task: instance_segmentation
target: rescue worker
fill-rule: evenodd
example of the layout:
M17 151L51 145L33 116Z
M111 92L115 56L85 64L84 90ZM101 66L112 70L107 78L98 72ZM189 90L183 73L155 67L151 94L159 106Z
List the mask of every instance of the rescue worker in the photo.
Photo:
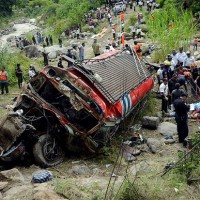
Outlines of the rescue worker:
M58 67L60 68L64 68L63 64L62 63L62 58L59 58L59 60L57 64Z
M175 89L172 91L171 96L171 101L173 106L174 101L179 98L180 98L180 97L184 92L184 90L182 89L180 89L180 84L178 83L175 84Z
M93 51L95 56L99 56L100 54L100 46L97 42L97 39L94 39L94 41L92 45Z
M17 64L15 70L15 74L18 80L18 85L20 89L22 86L23 77L23 73L20 67L20 64Z
M47 66L48 64L48 54L46 48L45 44L44 46L43 44L43 48L42 52L44 60L44 66Z
M134 41L134 50L136 53L139 59L140 59L142 55L141 44L140 44L136 41Z
M5 69L5 67L2 67L2 69L0 73L0 77L1 87L1 94L4 94L4 88L5 88L7 95L9 91L8 90L8 73Z
M121 42L123 48L125 45L125 36L123 32L121 35Z
M177 129L179 141L179 143L183 143L183 146L186 147L187 143L185 140L185 139L188 135L188 114L187 114L190 109L189 105L186 105L187 94L185 93L183 93L179 98L174 101L174 106L176 114L175 113L175 118L177 125Z
M163 80L163 84L162 82L159 88L159 91L161 96L162 102L162 106L161 110L164 114L164 112L167 113L168 111L168 80L169 79L165 78Z

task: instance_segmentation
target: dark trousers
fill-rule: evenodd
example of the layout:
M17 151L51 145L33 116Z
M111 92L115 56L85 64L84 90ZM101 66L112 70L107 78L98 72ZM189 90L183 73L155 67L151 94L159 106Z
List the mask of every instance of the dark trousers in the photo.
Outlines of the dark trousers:
M136 33L134 32L132 32L132 38L135 39L135 37Z
M22 86L22 81L23 81L22 77L18 77L18 85L20 89Z
M161 98L162 98L162 109L161 107L162 111L163 111L167 112L168 106L168 102L165 97L163 94Z
M42 55L44 56L44 65L47 66L48 64L48 55L46 54Z
M10 92L8 90L8 82L1 82L1 93L4 94L4 87L6 91L6 93Z
M95 56L95 57L100 55L100 53L96 53Z
M179 143L183 143L183 144L185 147L187 143L186 143L185 139L188 135L188 117L187 115L183 116L180 116L176 114L175 117L175 118L177 125L177 130L179 139Z
M197 52L197 44L194 44L193 50L196 50Z

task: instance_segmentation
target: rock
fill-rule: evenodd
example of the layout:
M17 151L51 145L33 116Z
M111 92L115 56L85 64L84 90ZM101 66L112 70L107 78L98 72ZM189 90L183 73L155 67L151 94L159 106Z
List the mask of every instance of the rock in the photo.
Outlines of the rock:
M136 156L135 158L131 153L127 152L123 152L123 156L125 160L130 162L136 160Z
M137 38L133 41L137 41L139 43L145 43L145 39L141 38Z
M148 164L146 164L148 163L143 161L137 164L135 164L129 168L128 173L128 174L132 175L133 178L135 178L135 175L139 172L146 172L150 170L150 168Z
M13 169L2 171L0 172L0 176L1 175L6 179L13 181L15 181L24 182L24 178L22 174L20 173L18 169L14 168Z
M142 32L147 33L148 32L148 28L147 28L146 24L140 24L139 27L142 31Z
M41 191L40 191L34 194L34 200L64 200L64 198L60 197L57 193L53 191L48 189L49 190Z
M0 190L3 190L6 186L7 188L8 183L9 182L0 182Z
M34 24L35 22L36 24L36 19L32 18L34 19L30 19L29 22Z
M54 52L50 52L48 55L48 58L51 59L56 59L57 58L57 54L54 50Z
M200 60L200 54L199 54L195 57L197 59L195 60Z
M162 117L162 111L158 111L156 114L157 118L158 116L161 121Z
M157 139L153 138L148 138L147 140L147 144L152 153L157 153L160 149L161 145L161 141Z
M142 123L143 127L151 129L157 129L158 126L160 121L159 118L160 117L156 117L144 116L142 120Z
M123 144L122 149L123 153L129 153L134 156L138 155L142 152L140 150L134 147L130 147L129 145L125 144Z
M193 55L196 57L197 56L200 54L198 51L194 51Z
M170 134L172 135L177 133L177 126L175 124L168 122L164 122L160 124L159 123L158 129L159 133L163 135Z
M37 46L33 45L29 45L29 46L24 47L24 49L26 56L30 58L39 57L41 56L41 52L38 50Z
M73 168L69 170L70 173L74 175L91 175L92 173L92 172L89 168L88 166L81 164L83 165L76 165L72 167Z
M172 144L176 142L176 139L163 139L163 142L166 144Z
M0 194L0 200L3 200L3 197L1 191Z
M171 151L167 150L161 150L159 153L159 155L163 157L170 156L171 156Z
M11 36L6 39L7 42L11 42L15 40L15 37L13 36ZM14 41L15 47L16 45Z
M141 145L140 150L142 152L149 152L149 146L148 148L147 144L143 144L145 145Z
M44 23L43 19L42 21L41 19L39 22L39 25L43 25Z
M130 147L129 145L125 144L122 145L122 150L124 157L127 161L132 161L137 159L133 156L136 156L140 154L141 152L140 150L135 147Z
M25 184L23 185L17 186L17 185L11 188L5 192L4 191L4 196L3 200L22 199L24 199L24 197L32 196L32 185Z
M142 48L142 53L144 54L148 52L149 50L149 44L146 44L146 43L142 45L141 50Z

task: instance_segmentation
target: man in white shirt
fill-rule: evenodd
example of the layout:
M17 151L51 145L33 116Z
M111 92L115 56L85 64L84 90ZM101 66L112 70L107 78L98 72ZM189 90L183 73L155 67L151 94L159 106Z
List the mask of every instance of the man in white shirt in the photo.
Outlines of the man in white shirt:
M174 64L175 67L178 63L178 59L176 50L174 50L176 49L172 50L172 55L171 53L172 60Z
M168 109L168 80L165 78L164 77L163 83L160 85L159 90L162 100L162 106L161 111L165 112L166 114L168 111L167 107Z
M183 66L184 61L186 57L187 57L185 52L183 51L183 47L181 47L180 49L179 47L179 52L177 54L178 61L181 66Z
M157 78L159 86L160 86L163 80L163 72L164 64L162 64L164 63L160 64L160 67L157 71Z
M185 68L190 69L191 64L195 62L195 60L193 56L192 58L190 51L187 51L186 54L187 57L185 59L183 65Z

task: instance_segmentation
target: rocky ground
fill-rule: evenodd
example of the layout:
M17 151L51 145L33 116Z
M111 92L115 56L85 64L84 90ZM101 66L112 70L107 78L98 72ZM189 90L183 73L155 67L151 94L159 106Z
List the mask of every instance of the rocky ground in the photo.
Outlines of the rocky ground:
M87 156L74 156L67 157L63 163L47 170L51 171L53 175L53 180L39 184L35 184L31 183L32 177L34 173L41 169L37 165L32 165L28 168L20 166L16 166L12 169L6 170L2 167L0 171L0 200L33 200L55 200L68 199L72 200L81 199L85 200L92 199L119 199L119 197L115 196L123 181L128 179L133 180L141 187L147 190L145 199L166 199L170 200L178 199L182 200L189 199L199 199L200 191L199 185L194 186L188 186L180 182L172 182L170 173L161 178L161 174L167 163L174 161L178 159L177 152L186 150L177 141L176 127L174 118L163 118L159 112L161 104L160 100L156 99L155 109L151 116L156 117L156 124L157 128L153 130L142 128L136 132L142 135L142 137L147 139L147 143L141 144L133 148L129 148L125 143L122 148L118 147L114 139L111 143L111 146L105 148L103 154L90 158ZM0 97L1 106L0 110L2 119L6 112L5 106L11 103L17 89L15 88L11 90L12 95ZM101 36L96 36L101 43L102 47L106 44L108 37L112 37L110 27L107 27L107 31ZM87 41L85 51L88 58L92 55L91 45L94 39L88 35L83 41ZM193 120L189 120L189 125L190 133L197 131L199 126L197 122ZM131 131L127 133L126 138L131 137L135 131ZM171 135L173 139L163 139L167 135ZM127 16L134 11L127 9ZM70 44L82 41L71 40ZM133 45L133 41L129 40L129 44ZM107 187L109 191L106 193ZM148 193L148 188L151 192Z

